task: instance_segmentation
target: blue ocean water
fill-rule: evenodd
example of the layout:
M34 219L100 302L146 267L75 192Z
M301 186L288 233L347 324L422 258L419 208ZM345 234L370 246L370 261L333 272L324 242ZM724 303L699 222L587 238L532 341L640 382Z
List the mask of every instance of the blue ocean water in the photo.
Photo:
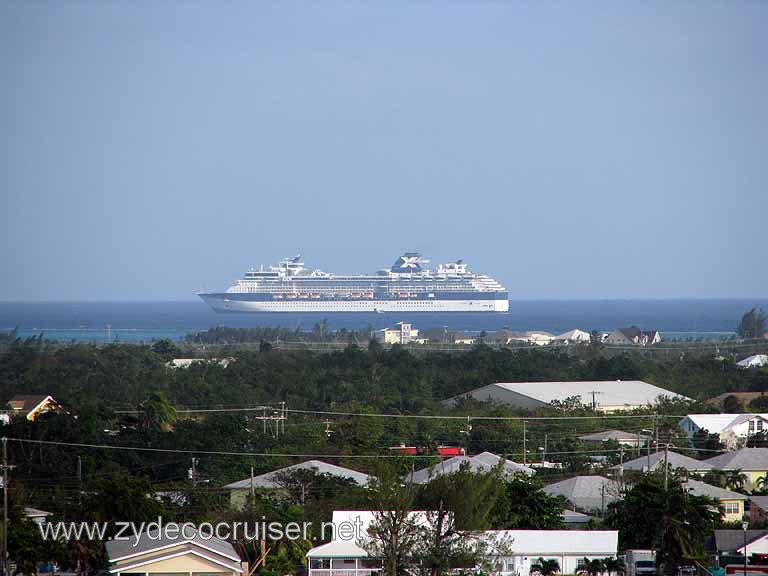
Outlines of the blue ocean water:
M331 329L353 329L382 328L400 321L410 321L420 329L437 327L474 332L495 330L505 327L515 330L542 330L557 334L574 328L607 331L623 326L636 325L644 329L657 329L668 339L702 338L717 339L730 336L743 313L754 306L768 309L768 298L751 300L735 299L609 300L511 300L509 313L499 314L475 313L412 313L378 314L341 313L331 314L216 314L203 303L194 301L145 302L0 302L0 331L8 331L17 327L22 337L44 334L46 338L67 341L103 342L107 341L146 342L166 338L183 339L186 334L216 326L240 327L273 326L308 329L325 319Z

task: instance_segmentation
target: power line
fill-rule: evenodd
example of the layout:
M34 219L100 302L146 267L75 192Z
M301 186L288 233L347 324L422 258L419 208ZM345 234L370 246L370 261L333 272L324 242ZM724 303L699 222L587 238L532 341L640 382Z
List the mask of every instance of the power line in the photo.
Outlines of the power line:
M573 420L646 418L685 418L685 415L635 414L618 415L614 414L581 416L466 416L404 414L370 413L293 409L285 408L283 412L307 415L355 417L416 419L437 420L460 420L465 421L468 417L472 420L495 421L523 421ZM176 413L214 413L259 412L264 411L264 406L257 406L253 407L176 409ZM140 414L139 410L116 410L115 414Z
M80 448L166 453L191 454L222 456L263 457L290 458L303 458L372 459L388 458L392 459L413 458L438 458L438 455L373 454L327 454L269 453L249 452L217 451L189 449L187 450L158 448L81 443L15 438L8 437L8 441L12 442ZM599 449L549 452L548 455L595 454L612 453L621 451L622 449ZM522 456L524 453L508 453L504 456Z

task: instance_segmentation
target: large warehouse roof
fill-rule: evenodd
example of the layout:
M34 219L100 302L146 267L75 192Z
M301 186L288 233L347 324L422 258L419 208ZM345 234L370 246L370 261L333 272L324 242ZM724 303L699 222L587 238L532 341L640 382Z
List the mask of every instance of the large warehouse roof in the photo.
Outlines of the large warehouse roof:
M654 404L660 396L686 400L690 399L680 395L639 380L611 381L532 382L495 383L462 394L445 401L445 403L452 404L463 398L472 398L483 401L491 400L514 405L525 408L534 408L549 404L553 401L576 397L585 405L595 405L596 409L609 410L630 409Z

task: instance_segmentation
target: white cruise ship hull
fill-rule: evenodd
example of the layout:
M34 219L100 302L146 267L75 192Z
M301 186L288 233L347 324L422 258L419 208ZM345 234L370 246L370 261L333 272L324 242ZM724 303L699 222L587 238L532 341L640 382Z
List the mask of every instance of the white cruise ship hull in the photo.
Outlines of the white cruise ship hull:
M270 301L262 301L227 298L225 294L200 294L201 298L213 309L218 312L245 313L271 312L308 313L355 312L482 312L509 312L509 303L507 299L481 299L414 301L381 300L339 301L302 301L298 300Z

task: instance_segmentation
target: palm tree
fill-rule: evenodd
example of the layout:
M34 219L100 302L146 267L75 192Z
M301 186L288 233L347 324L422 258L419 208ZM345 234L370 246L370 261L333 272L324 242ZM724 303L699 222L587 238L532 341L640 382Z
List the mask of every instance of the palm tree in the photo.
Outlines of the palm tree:
M736 469L727 472L725 482L726 487L734 490L738 490L744 487L744 486L749 480L748 476L740 469Z
M582 568L577 570L577 574L581 574L585 576L598 576L606 571L605 561L602 559L590 559L584 556L582 563Z
M531 565L530 574L537 574L541 576L550 576L560 573L560 567L559 562L555 559L545 559L540 557L535 563Z
M176 418L176 410L170 403L162 392L152 392L146 400L140 403L139 408L141 424L143 428L164 431L169 431Z
M768 475L766 476L762 476L757 479L755 483L756 487L759 492L764 493L768 487Z
M606 571L610 574L622 575L625 571L625 567L624 563L621 559L617 558L608 557L603 560L604 565Z

